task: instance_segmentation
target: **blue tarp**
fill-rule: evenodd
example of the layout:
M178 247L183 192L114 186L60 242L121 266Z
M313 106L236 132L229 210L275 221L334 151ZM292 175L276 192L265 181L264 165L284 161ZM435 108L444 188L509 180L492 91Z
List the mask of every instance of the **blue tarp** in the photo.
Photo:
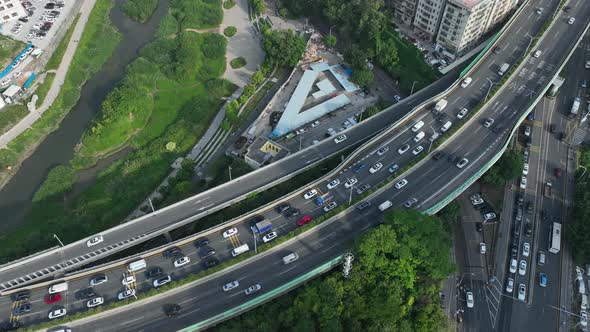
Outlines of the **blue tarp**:
M17 55L9 65L1 72L0 73L0 79L4 78L10 71L14 68L17 61L20 61L20 57L33 47L33 46L30 42L25 49Z
M34 73L33 72L24 84L23 87L24 91L25 90L29 88L35 78L36 78L36 74Z

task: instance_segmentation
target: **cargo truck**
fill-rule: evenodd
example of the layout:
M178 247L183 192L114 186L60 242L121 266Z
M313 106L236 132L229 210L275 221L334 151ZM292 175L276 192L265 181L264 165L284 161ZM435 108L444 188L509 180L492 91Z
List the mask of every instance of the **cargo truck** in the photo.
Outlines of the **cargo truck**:
M578 114L579 108L581 101L579 97L576 97L574 100L570 113L570 117L575 118L577 114Z
M321 206L325 203L332 200L334 196L332 193L328 192L324 193L324 194L317 197L316 196L315 202L317 206Z
M446 107L448 103L446 99L440 99L435 105L434 112L437 113L441 112Z
M272 230L272 224L271 222L267 220L263 220L255 224L256 225L252 228L255 232L256 233L261 234Z

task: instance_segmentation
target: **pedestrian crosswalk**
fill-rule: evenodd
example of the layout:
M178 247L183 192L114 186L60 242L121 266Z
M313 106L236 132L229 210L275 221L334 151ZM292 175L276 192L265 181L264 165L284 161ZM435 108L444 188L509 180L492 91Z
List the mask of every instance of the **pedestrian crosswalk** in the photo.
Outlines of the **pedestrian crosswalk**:
M574 145L580 145L584 140L588 132L589 131L585 128L577 127L574 132L571 139L571 144Z

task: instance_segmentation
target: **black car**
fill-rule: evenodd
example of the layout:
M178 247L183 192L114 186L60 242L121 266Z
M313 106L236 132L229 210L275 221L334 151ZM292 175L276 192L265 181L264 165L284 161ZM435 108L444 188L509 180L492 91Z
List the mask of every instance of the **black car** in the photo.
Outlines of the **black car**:
M370 185L368 184L364 184L361 186L357 187L357 191L356 189L357 194L359 194L359 195L363 193L369 189L370 187Z
M492 52L495 54L499 54L501 50L501 48L497 46L495 47L494 48Z
M484 202L485 203L478 204L473 207L477 210L484 210L488 209L489 206Z
M512 258L516 258L518 254L518 245L513 243L511 246L511 256Z
M483 224L481 222L477 222L476 225L476 231L478 232L482 232L483 230Z
M177 304L171 304L173 305L169 305L165 308L165 312L166 316L171 317L176 315L180 313L181 311L181 306Z
M563 141L565 137L565 134L562 132L561 131L558 135L558 139L561 141Z
M296 208L291 208L284 212L284 216L287 218L290 218L296 216L300 214L300 210Z
M527 201L526 204L526 209L527 213L532 214L533 212L533 204L529 201Z
M505 128L501 125L498 125L496 126L491 130L495 133L498 133L502 131Z
M202 239L197 239L194 243L194 245L198 248L200 248L208 245L209 244L209 240L206 238L200 238Z
M440 151L436 152L433 156L434 161L435 160L439 160L440 159L444 156L444 152Z
M19 315L30 312L31 310L31 304L27 302L20 305L15 308L14 307L13 314L15 315Z
M436 117L436 121L440 122L441 123L445 122L445 121L447 118L446 114L442 113Z
M203 266L205 269L210 268L216 266L219 262L220 261L215 258L212 258L208 260L203 262Z
M77 296L78 299L83 300L91 298L95 296L96 295L93 289L94 288L89 287L78 291Z
M30 297L30 291L26 290L12 295L11 297L13 301L21 301L28 300Z
M171 258L182 255L182 251L178 247L174 246L174 247L169 248L164 251L164 257L167 258Z
M207 248L203 248L203 249L199 254L200 257L203 258L205 258L214 255L216 252L213 248L209 247L205 247Z
M371 202L365 201L362 202L357 205L356 204L356 209L360 211L361 211L370 206L371 206Z
M460 157L456 155L449 155L449 157L447 158L449 162L456 164L460 159Z
M550 127L550 131L551 133L555 133L556 129L556 125L555 124L551 124Z
M518 206L523 206L524 202L524 197L522 195L518 194L517 198L517 202Z
M264 217L260 215L256 215L251 218L250 218L249 222L250 226L254 226L255 224L264 220Z
M161 276L163 274L163 270L159 267L153 267L146 271L146 276L148 279L152 278L156 278Z
M25 23L29 21L30 20L26 17L22 17L18 19L20 21Z
M520 224L516 224L513 228L513 235L514 237L518 237L520 234Z
M286 211L291 208L291 205L288 203L280 203L276 209L277 213L281 214L282 213Z
M525 235L530 237L532 234L532 227L531 223L526 223L525 228Z
M570 6L566 6L564 7L563 8L564 12L568 13L570 11L571 7Z

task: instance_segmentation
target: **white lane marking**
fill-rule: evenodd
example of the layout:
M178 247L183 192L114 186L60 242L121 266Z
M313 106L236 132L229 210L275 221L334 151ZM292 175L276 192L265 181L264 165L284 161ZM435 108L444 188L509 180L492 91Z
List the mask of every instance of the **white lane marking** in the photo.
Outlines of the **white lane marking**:
M197 309L190 311L182 315L178 316L180 319L180 317L184 317L191 314L196 312L200 310L201 310L201 308L197 308Z
M204 206L198 209L197 211L200 211L208 208L216 204L212 203L211 204Z
M144 319L144 316L143 316L136 318L122 323L119 325L126 325L137 321L140 320Z
M186 300L179 302L179 304L184 304L197 299L197 297L194 297L190 298Z
M293 270L294 268L295 270L296 266L293 266L293 267L282 272L277 275L281 275Z

